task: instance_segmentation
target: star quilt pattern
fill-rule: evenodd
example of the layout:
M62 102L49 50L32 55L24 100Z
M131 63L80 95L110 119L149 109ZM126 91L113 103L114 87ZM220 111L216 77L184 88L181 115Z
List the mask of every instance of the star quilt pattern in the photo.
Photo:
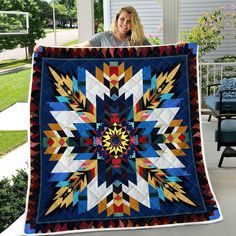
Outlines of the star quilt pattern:
M197 74L197 44L187 44L183 46L158 46L117 48L61 48L41 47L34 54L31 100L31 178L28 197L25 233L29 234L46 233L81 232L99 229L113 229L150 227L213 222L221 220L222 216L208 181L203 155L199 117Z

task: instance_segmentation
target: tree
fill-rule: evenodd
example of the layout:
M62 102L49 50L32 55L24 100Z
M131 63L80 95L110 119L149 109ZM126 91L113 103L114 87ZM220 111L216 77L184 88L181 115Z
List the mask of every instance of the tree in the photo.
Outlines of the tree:
M14 48L18 45L20 45L20 47L27 47L29 48L29 52L31 55L35 41L41 38L45 37L45 33L43 29L42 19L40 17L39 0L0 0L0 4L2 8L2 10L9 11L20 11L29 12L29 33L25 35L17 35L1 36L0 39L0 51L4 49L10 49Z
M96 20L100 23L104 22L103 21L103 0L95 0L94 3L94 16L95 20Z
M57 21L60 21L60 25L64 27L66 23L67 19L68 21L67 16L67 11L66 7L62 4L56 4L55 7L55 12Z
M52 7L48 2L44 1L38 1L38 3L40 10L40 18L42 19L43 27L46 28L52 20L53 18L53 11Z
M70 27L72 27L72 24L75 19L76 21L77 16L76 11L77 13L76 6L76 1L74 0L64 0L64 4L67 10L67 15L70 22Z
M56 11L57 19L61 20L62 24L63 27L65 23L65 21L69 21L70 25L71 28L73 23L73 22L77 20L77 16L76 1L74 0L59 0L57 4L56 5Z
M0 14L0 32L4 32L4 33L17 31L24 30L26 27L25 23L24 25L25 17L21 15L4 14Z

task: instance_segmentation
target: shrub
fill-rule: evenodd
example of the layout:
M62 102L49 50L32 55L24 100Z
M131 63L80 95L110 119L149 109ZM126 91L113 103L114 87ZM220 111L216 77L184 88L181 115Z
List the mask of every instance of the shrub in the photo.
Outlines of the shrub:
M199 55L201 59L204 56L208 53L214 50L219 46L221 42L224 37L221 33L224 28L224 22L225 16L222 11L221 9L216 9L213 13L209 12L204 13L200 18L198 21L198 26L194 27L191 28L190 32L182 32L182 36L184 41L190 42L194 42L198 43L199 47Z
M232 38L232 39L236 37L233 33L229 33L223 32L225 26L230 27L233 29L236 25L236 15L235 11L236 7L236 4L232 4L228 3L212 12L206 12L199 18L197 26L191 28L190 32L182 32L182 40L189 42L194 42L198 43L199 47L199 55L201 60L208 53L215 50L221 43L225 35Z
M223 78L227 78L236 77L236 70L235 65L228 65L223 67L223 76L224 74ZM226 56L220 57L214 60L214 62L221 63L221 62L223 63L227 63L236 62L236 56L232 55L233 56L229 55L224 55Z
M26 196L27 188L27 179L28 179L26 171L22 169L20 169L15 176L12 176L12 179L6 178L0 180L0 233L4 230L18 218L24 213L25 207Z
M101 22L98 26L98 28L97 32L103 32L104 31L103 24Z
M215 59L214 62L236 62L236 56L230 55L225 55L225 56Z
M154 45L160 45L161 43L161 41L157 34L158 33L150 34L152 33L148 33L147 32L146 37L151 44Z

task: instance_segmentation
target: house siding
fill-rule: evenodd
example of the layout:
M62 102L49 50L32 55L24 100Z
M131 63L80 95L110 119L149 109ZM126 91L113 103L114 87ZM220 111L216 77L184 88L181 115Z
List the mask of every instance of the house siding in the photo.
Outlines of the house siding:
M145 33L157 33L160 38L163 39L162 21L163 15L163 8L160 0L138 0L134 1L116 0L110 0L110 23L115 16L115 15L121 7L128 5L132 5L137 11L141 19L141 21L144 27ZM187 31L191 29L191 27L196 26L198 20L204 12L209 11L213 11L218 8L222 7L226 8L227 12L234 13L236 10L233 6L236 5L236 0L226 1L228 0L181 0L181 31ZM236 55L236 26L226 25L223 33L224 39L219 47L213 52L208 54L204 59L210 62L219 57L227 55Z
M158 27L163 24L162 23L163 13L162 5L158 4L156 0L145 0L147 1L139 0L132 1L116 0L111 0L110 3L110 10L111 12L110 17L110 21L111 23L117 13L121 7L129 5L133 6L137 11L140 17L142 23L144 27L145 34L150 33L159 33L158 34L162 39L163 35L162 31L158 32Z

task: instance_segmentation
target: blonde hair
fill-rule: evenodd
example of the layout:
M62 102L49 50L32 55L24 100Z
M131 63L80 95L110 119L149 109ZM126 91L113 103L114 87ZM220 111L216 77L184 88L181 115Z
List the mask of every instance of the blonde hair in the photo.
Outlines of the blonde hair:
M131 30L129 36L128 34L129 44L130 46L134 46L143 45L143 44L145 40L144 30L142 25L138 14L136 10L131 6L124 6L126 7L122 7L118 13L116 15L112 23L111 32L112 30L113 34L117 31L117 22L119 17L122 12L126 12L130 14L131 16Z

